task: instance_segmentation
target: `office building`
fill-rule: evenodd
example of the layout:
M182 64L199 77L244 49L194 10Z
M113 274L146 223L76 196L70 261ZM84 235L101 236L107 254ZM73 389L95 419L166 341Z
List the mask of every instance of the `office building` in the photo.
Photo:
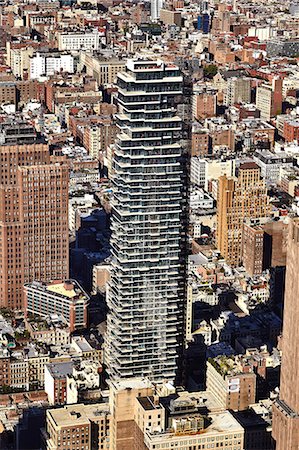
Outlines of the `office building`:
M136 397L152 396L154 393L154 386L148 379L142 378L136 378L132 379L124 379L117 381L109 381L109 400L110 410L112 418L110 430L110 441L111 449L115 449L130 450L134 448L138 448L136 444L136 426L135 422L136 412Z
M18 134L25 142L31 139L31 143L18 144L18 137L15 138L15 144L0 145L0 306L19 310L23 305L23 284L35 280L48 281L54 279L64 279L68 277L68 180L69 176L67 162L62 158L50 157L49 150L46 144L36 142L32 136ZM31 134L30 126L27 131Z
M287 258L283 325L282 350L282 357L279 399L275 402L273 409L273 436L276 442L276 450L295 449L299 448L299 330L298 326L299 312L299 305L298 301L299 289L298 275L299 253L299 219L294 219L289 226L287 252Z
M208 188L209 182L213 180L218 180L221 176L225 175L229 177L234 175L235 171L235 160L233 159L221 160L223 159L212 159L196 157L192 157L190 167L191 176L190 174L191 182L200 187L203 187L207 192Z
M65 406L63 408L47 410L46 421L46 429L41 430L45 449L49 450L63 448L77 449L78 448L86 450L93 449L110 450L109 438L110 416L108 404L100 403L88 405L80 404Z
M192 106L192 111L193 117L197 120L205 119L210 117L214 117L216 115L217 99L217 91L214 89L199 85L194 85L193 89Z
M236 450L242 450L244 447L244 429L232 415L229 411L214 413L209 415L209 424L202 425L203 418L200 416L179 417L172 420L172 428L167 429L163 432L159 432L147 430L144 431L144 436L145 448L149 450L154 450L158 448L167 448L167 444L173 448L183 449L188 448L203 449L208 448L215 444L219 443L219 448L232 448ZM192 441L192 446L189 445Z
M282 78L273 78L272 84L262 84L257 87L256 94L256 106L260 111L260 115L261 119L268 121L273 117L281 113L282 107Z
M217 220L216 241L217 247L229 264L237 266L241 263L243 223L245 219L250 218L269 217L269 203L266 186L260 175L260 168L253 162L240 164L238 177L228 177L225 175L219 178L217 209Z
M178 68L172 64L168 65L161 61L134 60L127 62L126 71L118 75L118 100L119 112L116 117L119 129L112 165L112 179L114 196L112 206L112 260L111 279L108 289L107 301L110 311L108 315L106 345L106 362L111 378L141 376L148 376L154 381L174 380L179 363L178 359L182 348L184 299L185 293L185 205L187 190L185 175L186 165L181 144L181 119L177 116L174 101L182 92L182 77Z
M71 54L67 53L60 53L56 52L50 53L42 53L38 52L30 57L30 79L39 79L44 77L48 77L57 73L63 72L74 73L74 58Z
M59 51L76 51L85 50L89 51L98 50L100 46L100 32L96 29L87 29L85 30L74 30L60 31L57 33L58 47Z
M118 72L123 71L125 67L125 63L124 59L113 56L109 57L104 57L101 53L93 52L94 53L81 51L79 56L80 60L80 65L86 68L86 73L96 79L99 85L108 85L114 83Z
M279 152L273 153L268 150L257 150L254 155L254 160L261 169L261 175L265 180L268 183L272 185L279 184L281 176L281 169L287 169L293 167L293 157L289 156L284 152Z
M293 0L295 1L290 2L289 11L291 16L298 18L299 18L299 4L298 0Z
M298 36L296 39L296 37L291 39L285 38L281 37L283 38L275 38L267 41L266 50L269 57L276 57L280 56L293 57L297 55L298 55L299 49L299 41Z
M251 99L251 82L250 78L240 78L232 77L228 79L225 97L225 103L228 107L238 103L250 103Z
M247 409L249 405L255 403L256 397L256 373L255 375L248 366L246 374L241 371L243 370L240 366L234 359L234 357L222 357L210 358L207 363L207 389L220 403L224 409L239 410L243 410Z
M264 228L259 224L252 223L249 218L243 225L242 250L242 261L247 273L251 276L261 275L263 269L264 247Z
M24 305L25 315L26 316L31 314L45 318L50 315L55 314L63 316L72 333L75 329L86 328L87 326L87 305L89 298L77 281L73 280L69 280L65 281L54 281L49 283L45 283L34 281L25 285Z

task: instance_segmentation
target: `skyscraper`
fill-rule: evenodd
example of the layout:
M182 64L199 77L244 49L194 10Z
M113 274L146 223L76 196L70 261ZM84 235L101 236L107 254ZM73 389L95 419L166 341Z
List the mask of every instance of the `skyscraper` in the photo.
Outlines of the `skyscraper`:
M293 219L289 226L287 253L286 278L282 343L282 355L281 374L279 399L275 403L273 409L273 436L276 441L276 450L297 450L299 447L299 329L298 325L299 315L299 282L298 277L299 255L299 219Z
M219 178L217 206L217 228L216 237L217 247L229 264L237 266L241 263L242 249L242 235L244 218L260 218L269 216L269 203L266 186L260 175L260 168L253 162L241 164L239 169L238 178L228 177L225 175Z
M0 146L0 306L15 309L23 308L23 286L25 282L29 282L34 280L47 281L55 279L63 279L68 278L68 165L64 159L50 157L49 149L46 144L35 142L34 138L32 143Z
M182 93L182 76L176 66L159 61L141 61L128 61L125 72L118 75L118 108L117 121L119 132L115 146L112 175L114 197L112 215L112 242L113 265L107 299L109 310L106 343L106 361L111 378L138 376L149 376L153 381L175 380L179 354L182 347L184 298L185 294L185 203L186 197L185 163L180 142L182 135L182 123L176 113L175 98Z

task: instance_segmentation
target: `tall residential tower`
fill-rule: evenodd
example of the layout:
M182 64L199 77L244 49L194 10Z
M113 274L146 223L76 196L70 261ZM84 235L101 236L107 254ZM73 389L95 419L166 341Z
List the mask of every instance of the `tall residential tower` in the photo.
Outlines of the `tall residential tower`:
M182 123L176 112L175 99L182 94L182 75L176 66L159 61L142 61L127 61L126 72L118 74L118 109L117 120L119 131L115 146L112 170L114 196L112 218L112 243L113 265L107 300L110 312L108 316L106 347L106 361L110 375L114 379L126 377L149 376L153 381L174 380L183 341L183 314L185 291L185 223L187 182L185 176L186 165L181 144L182 132Z

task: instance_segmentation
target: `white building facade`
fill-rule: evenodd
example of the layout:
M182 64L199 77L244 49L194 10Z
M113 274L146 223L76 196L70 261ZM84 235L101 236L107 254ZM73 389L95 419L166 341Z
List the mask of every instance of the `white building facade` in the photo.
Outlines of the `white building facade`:
M100 41L101 37L97 29L93 29L89 31L81 31L83 30L75 31L71 31L59 32L57 38L58 36L58 49L61 51L71 51L90 50L90 51L94 50L98 50L100 46Z
M53 54L49 53L37 53L30 58L30 79L38 79L49 76L53 75L57 72L63 72L74 73L74 59L71 54L57 53Z

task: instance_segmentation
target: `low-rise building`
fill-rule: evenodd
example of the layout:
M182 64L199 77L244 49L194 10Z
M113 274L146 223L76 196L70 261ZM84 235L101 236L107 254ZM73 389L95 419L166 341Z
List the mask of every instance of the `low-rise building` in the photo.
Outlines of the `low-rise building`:
M48 396L48 400L50 405L62 405L67 403L67 376L72 374L73 366L74 362L71 361L67 362L50 363L45 365L45 380L44 389Z
M95 448L100 449L107 450L111 449L109 440L110 432L110 424L111 418L109 410L109 405L102 403L89 405L79 404L56 409L50 409L47 411L46 424L46 430L42 431L45 448L49 450L60 448L78 448L86 450Z
M285 152L273 153L267 150L257 150L254 155L254 160L261 169L261 175L267 183L272 184L278 184L280 180L281 168L289 168L293 167L293 158L287 155Z
M76 280L66 280L65 282L61 281L57 281L49 283L44 283L35 281L25 285L25 317L29 314L40 316L45 318L49 315L54 314L62 315L65 319L71 331L82 328L86 328L87 324L87 304L89 297Z
M247 367L247 372L244 371L243 368L234 357L220 356L216 358L210 358L207 363L207 390L211 392L219 401L222 405L224 409L241 410L247 409L250 404L255 403L256 397L256 376L252 371L251 367Z
M54 314L46 317L43 319L37 316L35 317L29 317L25 318L25 328L29 333L31 338L36 341L50 345L64 345L70 343L70 329L66 321L63 316L59 316Z
M71 30L61 31L57 32L58 49L61 51L74 51L87 50L91 51L98 50L99 48L101 36L97 29L77 29Z
M214 199L206 192L202 189L196 189L191 192L190 197L190 210L209 209L213 209L214 205Z
M43 53L38 52L30 57L30 79L39 79L43 80L45 76L46 77L53 75L57 72L63 72L74 73L74 59L72 55L68 53L47 53L49 52Z
M196 449L213 448L218 444L220 448L227 446L236 450L242 450L244 447L244 429L232 415L229 411L214 413L209 415L209 423L205 422L202 416L189 414L183 417L173 418L171 426L167 430L157 431L146 430L146 423L144 426L144 441L147 449L152 450L159 448L166 448L167 444L173 447L183 449L191 447Z

